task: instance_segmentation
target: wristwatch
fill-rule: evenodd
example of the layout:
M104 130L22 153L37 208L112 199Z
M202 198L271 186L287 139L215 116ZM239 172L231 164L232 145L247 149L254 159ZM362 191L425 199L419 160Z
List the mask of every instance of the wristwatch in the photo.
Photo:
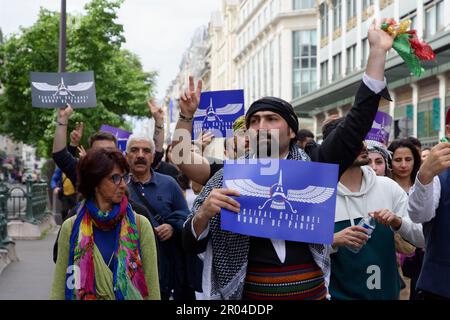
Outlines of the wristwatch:
M164 129L164 125L157 125L155 122L155 127L159 129Z
M69 124L65 123L62 123L58 120L55 121L57 125L62 126L66 126Z

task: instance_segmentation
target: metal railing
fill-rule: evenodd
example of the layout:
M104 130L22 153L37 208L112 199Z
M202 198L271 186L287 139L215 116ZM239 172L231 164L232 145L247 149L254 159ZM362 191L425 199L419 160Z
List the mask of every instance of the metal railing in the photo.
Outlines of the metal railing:
M0 248L5 248L8 244L12 242L12 239L8 236L7 227L8 220L6 214L7 204L6 199L8 192L9 194L9 189L6 185L2 184L0 184Z
M26 221L35 224L39 223L46 215L52 213L48 210L47 203L48 205L47 183L42 181L40 182L33 182L30 176L26 181L25 189L20 186L16 186L9 188L4 185L0 185L0 214L2 214L7 221L16 220Z

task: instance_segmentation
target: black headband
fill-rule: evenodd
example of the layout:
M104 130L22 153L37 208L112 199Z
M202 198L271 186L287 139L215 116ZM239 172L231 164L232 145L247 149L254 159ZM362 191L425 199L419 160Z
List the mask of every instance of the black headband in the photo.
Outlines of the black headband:
M298 119L291 104L281 99L273 97L264 97L254 102L250 107L247 112L245 117L246 127L249 128L249 124L251 116L255 113L259 111L271 111L276 113L280 115L287 123L290 128L296 133L298 132L299 122L298 124Z

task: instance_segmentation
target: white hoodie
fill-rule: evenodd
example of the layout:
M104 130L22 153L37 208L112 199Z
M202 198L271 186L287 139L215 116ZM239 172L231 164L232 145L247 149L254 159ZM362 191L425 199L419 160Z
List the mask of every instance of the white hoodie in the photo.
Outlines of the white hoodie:
M361 188L359 192L352 192L342 184L338 182L338 193L336 203L335 223L346 220L350 220L351 225L355 226L354 219L367 217L369 212L377 211L383 209L387 209L394 213L402 218L402 223L400 228L397 232L406 240L415 246L421 248L425 247L425 242L421 224L412 223L407 213L407 209L408 197L406 193L396 182L389 178L380 176L376 176L375 172L368 166L361 167L363 174L363 178Z

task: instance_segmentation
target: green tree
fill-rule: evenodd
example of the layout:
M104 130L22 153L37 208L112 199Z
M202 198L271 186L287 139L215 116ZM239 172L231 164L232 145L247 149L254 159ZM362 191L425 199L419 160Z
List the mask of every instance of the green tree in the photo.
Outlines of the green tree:
M117 22L117 12L123 0L94 0L85 6L87 15L67 17L67 71L71 72L93 70L95 75L97 100L97 108L76 110L69 131L77 120L85 122L84 145L88 136L99 129L100 125L104 124L130 129L123 116L127 115L138 116L148 116L146 100L153 95L156 76L156 72L144 72L138 57L134 54L121 48L125 40L123 33L123 26ZM55 125L55 110L35 109L31 107L31 91L29 77L30 71L57 72L58 65L59 13L41 8L37 22L29 28L21 28L20 33L6 38L3 44L0 44L0 78L4 91L0 99L0 132L7 133L13 138L38 147L39 155L46 157L50 155Z

